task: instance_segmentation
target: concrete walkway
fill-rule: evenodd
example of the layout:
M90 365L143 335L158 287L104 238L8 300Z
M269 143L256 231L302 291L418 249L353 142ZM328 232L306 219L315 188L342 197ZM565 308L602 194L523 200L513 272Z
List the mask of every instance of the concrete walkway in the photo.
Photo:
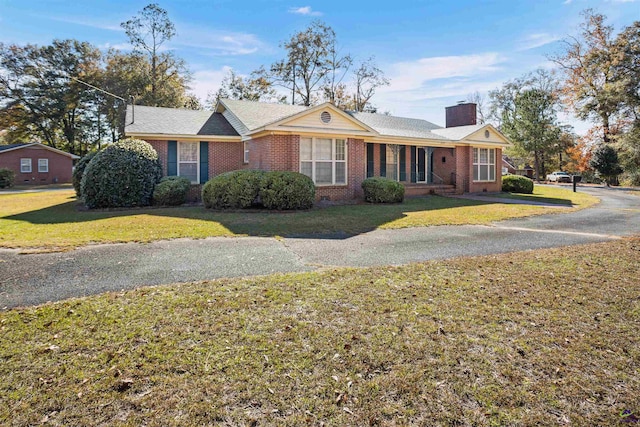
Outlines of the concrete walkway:
M292 238L280 239L265 237L213 238L198 240L181 239L143 244L112 244L83 247L70 252L21 255L12 250L0 250L0 310L8 308L149 285L276 273L309 271L336 266L351 266L396 265L414 262L463 256L484 255L606 241L640 233L640 197L624 192L602 188L579 189L599 197L603 201L595 207L568 214L560 213L499 222L489 226L445 226L375 231L354 236L337 235L309 238Z

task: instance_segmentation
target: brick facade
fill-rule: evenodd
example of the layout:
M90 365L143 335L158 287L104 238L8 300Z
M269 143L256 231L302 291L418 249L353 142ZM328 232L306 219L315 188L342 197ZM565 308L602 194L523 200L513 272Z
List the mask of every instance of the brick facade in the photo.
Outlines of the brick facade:
M0 153L0 168L7 168L15 171L15 184L19 185L28 184L40 185L44 184L67 183L72 182L73 161L70 157L47 149L36 146L31 146ZM23 158L27 158L31 159L31 173L22 173L20 165ZM38 172L38 159L48 159L48 172Z
M300 135L268 135L248 141L249 163L244 163L244 144L240 142L209 142L209 179L224 172L242 169L293 171L299 172ZM473 171L471 147L462 146L454 148L433 148L433 173L443 179L445 185L456 184L456 193L492 191L501 191L500 165L496 163L496 182L473 183ZM361 139L348 138L347 143L347 185L325 186L316 186L316 200L349 200L363 197L361 183L366 177L366 142ZM167 171L167 140L147 140L158 152L165 176ZM374 176L380 176L380 144L374 144ZM406 146L406 184L410 183L411 175L410 146ZM194 186L188 195L189 202L199 198L201 186ZM501 150L496 148L496 159L501 159Z

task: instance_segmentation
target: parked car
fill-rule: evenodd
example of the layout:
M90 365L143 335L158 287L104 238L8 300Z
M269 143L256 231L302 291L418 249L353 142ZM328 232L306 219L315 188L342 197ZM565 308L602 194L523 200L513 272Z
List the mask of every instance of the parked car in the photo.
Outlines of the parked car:
M572 181L571 175L570 175L566 172L560 171L556 171L546 176L547 177L547 181L552 182L562 182L571 183Z

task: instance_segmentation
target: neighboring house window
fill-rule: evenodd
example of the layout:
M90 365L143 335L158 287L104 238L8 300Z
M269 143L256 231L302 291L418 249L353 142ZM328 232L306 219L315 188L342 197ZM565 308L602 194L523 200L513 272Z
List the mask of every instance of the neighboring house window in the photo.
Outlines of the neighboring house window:
M20 161L20 172L23 173L31 173L32 171L32 159L30 158L21 158Z
M243 161L245 164L249 163L249 145L248 141L244 141L243 145L243 149L244 153Z
M188 179L196 185L199 181L199 142L178 142L178 155L177 164L178 162L177 174Z
M310 177L316 185L346 185L346 141L342 139L314 138L300 138L300 172Z
M399 164L398 159L399 145L386 144L386 178L396 181L400 180L399 179Z
M495 149L477 148L473 148L473 181L495 181Z
M48 173L49 170L48 165L48 159L38 159L38 172L43 173Z

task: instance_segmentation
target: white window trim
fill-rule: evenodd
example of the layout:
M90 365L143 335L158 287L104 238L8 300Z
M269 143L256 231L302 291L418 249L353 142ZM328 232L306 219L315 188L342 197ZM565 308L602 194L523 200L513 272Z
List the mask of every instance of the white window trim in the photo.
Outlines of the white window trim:
M490 148L474 147L472 153L472 166L478 166L478 179L476 179L475 173L472 167L473 182L495 182L497 178L496 177L496 148ZM489 165L488 174L488 179L484 180L479 179L480 177L480 166L486 166ZM487 163L481 163L480 161L480 149L487 149ZM490 153L492 150L494 154L493 157L494 161L492 164L490 161ZM494 178L490 180L490 171L493 170L494 174ZM478 162L473 161L474 156L478 158ZM477 149L477 155L475 154Z
M391 179L388 176L390 168L392 170L394 163L388 163L388 155L390 152L396 161L395 166L395 176L396 174L395 181L400 183L400 145L396 144L386 144L385 157L386 178ZM393 146L399 147L394 151Z
M249 141L244 141L243 144L243 162L244 164L248 164L249 162Z
M20 172L23 173L32 173L32 159L30 158L21 158L20 161ZM26 163L24 163L22 162L26 160L28 160L28 170L25 170Z
M196 157L197 158L195 162L191 161L185 161L181 163L196 163L196 181L191 181L192 184L200 184L200 142L188 141L178 141L177 152L177 176L181 176L180 171L180 166L181 162L180 157L180 144L186 143L191 144L197 144Z
M49 171L49 159L38 159L38 172L41 173L48 173ZM41 162L44 162L44 168L41 168ZM45 170L40 170L43 169Z
M312 162L312 179L316 187L340 186L343 187L348 186L349 181L348 174L348 140L344 138L304 137L299 139L311 139L312 142L311 153L312 160L302 160L301 154L301 147L299 147L299 172L302 173L302 162ZM331 152L332 150L332 160L329 160L332 164L332 183L324 183L320 184L316 183L316 167L315 167L317 160L314 158L316 139L330 139L332 142ZM336 163L345 163L345 183L335 183L336 175ZM343 140L345 145L345 160L335 160L336 154L336 140ZM330 162L327 160L321 160L318 162Z

